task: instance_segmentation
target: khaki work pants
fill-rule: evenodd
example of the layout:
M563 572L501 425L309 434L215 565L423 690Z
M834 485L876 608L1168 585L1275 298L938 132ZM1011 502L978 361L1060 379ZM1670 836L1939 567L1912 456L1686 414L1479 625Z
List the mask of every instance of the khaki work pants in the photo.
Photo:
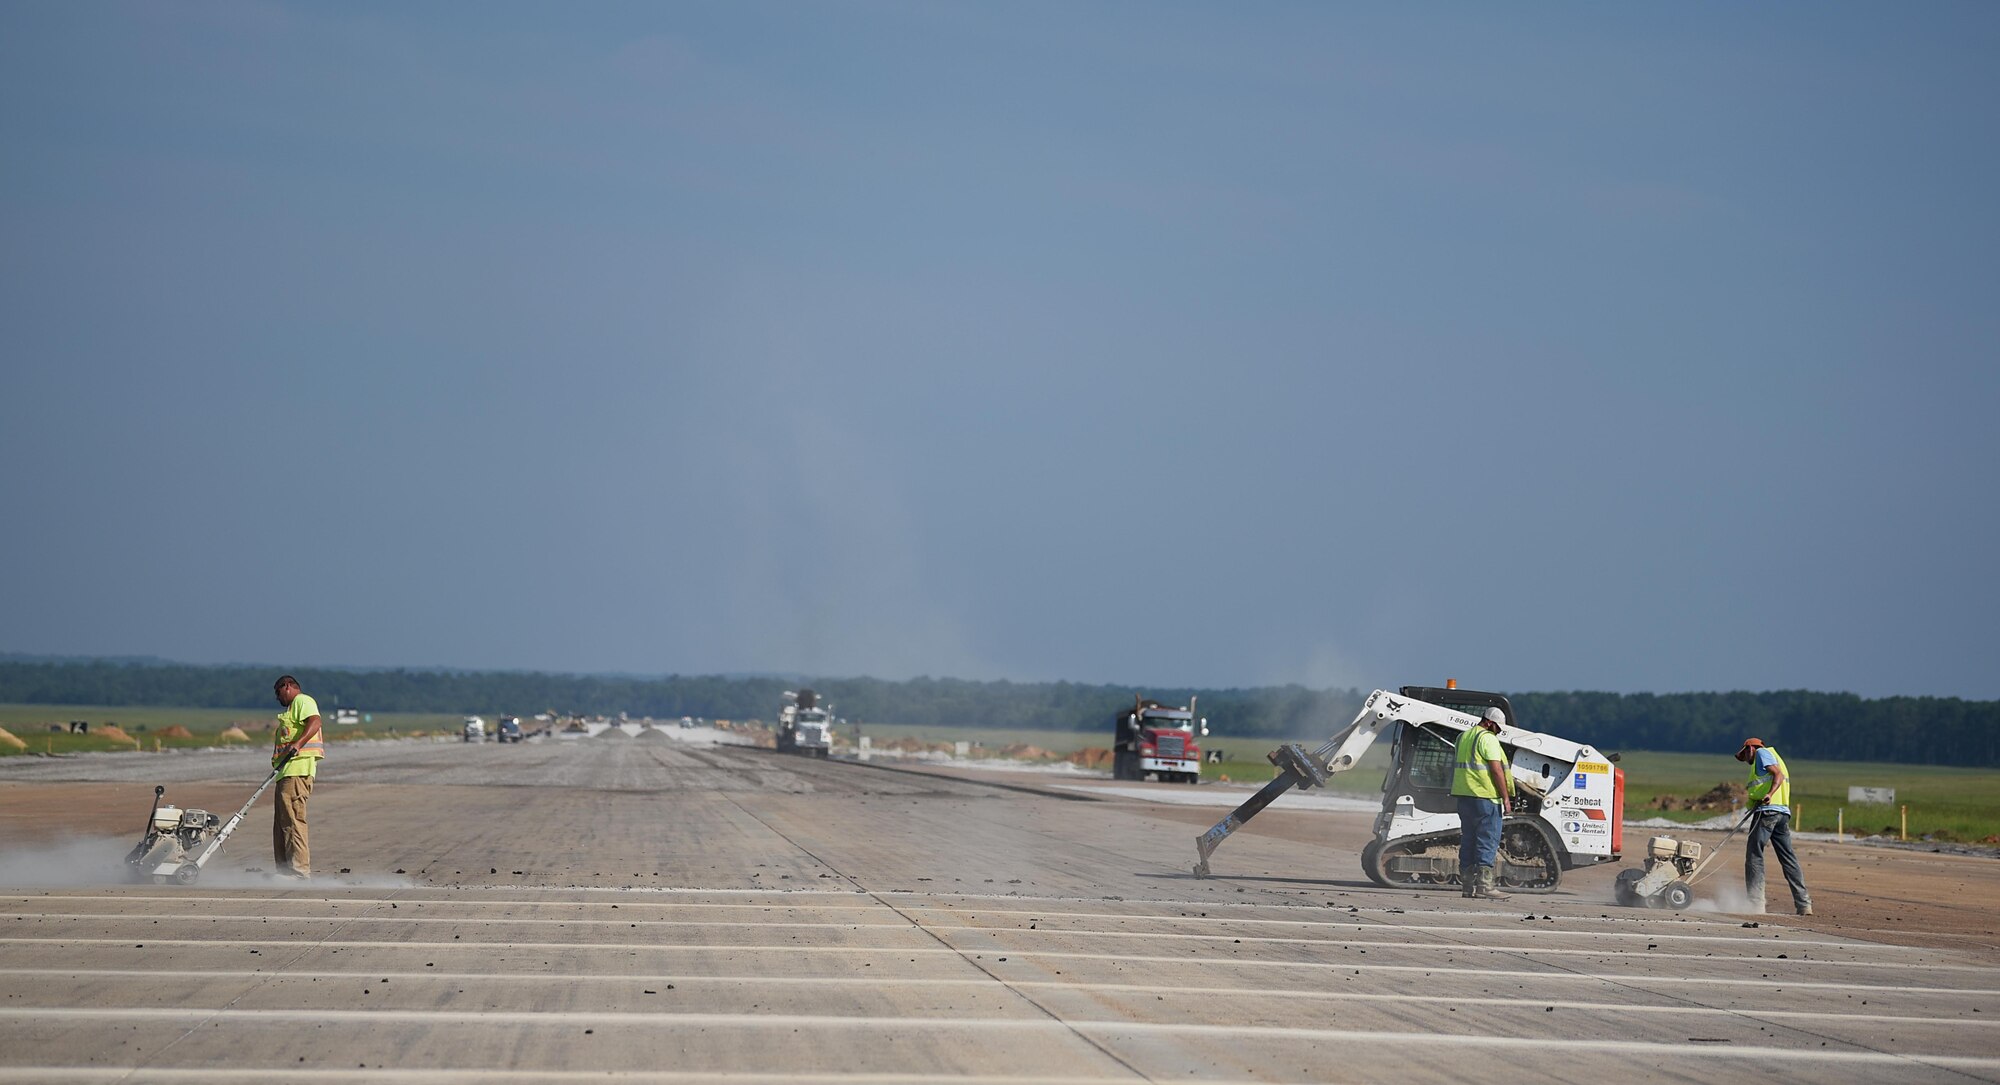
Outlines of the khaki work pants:
M313 787L313 776L285 776L277 780L274 817L274 856L278 874L310 875L310 867L307 828L307 800Z

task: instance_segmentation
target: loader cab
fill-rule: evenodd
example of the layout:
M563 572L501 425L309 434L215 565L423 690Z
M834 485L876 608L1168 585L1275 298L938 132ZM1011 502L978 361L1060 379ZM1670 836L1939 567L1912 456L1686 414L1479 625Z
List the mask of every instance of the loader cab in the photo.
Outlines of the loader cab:
M1416 809L1428 813L1451 813L1456 811L1456 800L1450 792L1455 761L1456 733L1429 725L1403 726L1396 728L1391 750L1391 767L1384 780L1383 808L1387 811L1399 796L1410 795Z
M1456 800L1451 793L1456 747L1460 733L1449 728L1428 724L1398 727L1393 738L1390 771L1385 775L1383 807L1387 811L1399 796L1409 795L1418 811L1437 814L1456 812ZM1489 707L1500 707L1510 728L1514 725L1514 713L1505 695L1453 688L1404 686L1399 689L1400 695L1478 717Z

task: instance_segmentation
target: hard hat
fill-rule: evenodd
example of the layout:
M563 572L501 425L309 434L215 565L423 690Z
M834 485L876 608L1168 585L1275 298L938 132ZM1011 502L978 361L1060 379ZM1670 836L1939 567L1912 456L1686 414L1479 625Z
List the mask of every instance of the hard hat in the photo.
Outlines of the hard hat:
M1492 722L1497 726L1505 727L1506 722L1505 713L1499 707L1488 707L1483 714L1483 720Z
M1752 737L1746 739L1742 747L1738 752L1736 756L1740 759L1745 754L1755 749L1765 746L1765 744L1760 738Z

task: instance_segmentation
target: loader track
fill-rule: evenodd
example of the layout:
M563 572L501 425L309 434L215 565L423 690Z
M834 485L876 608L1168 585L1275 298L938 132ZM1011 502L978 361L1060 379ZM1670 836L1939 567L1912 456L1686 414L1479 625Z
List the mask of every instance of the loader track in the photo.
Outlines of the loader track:
M1378 885L1395 888L1456 888L1459 884L1456 868L1459 832L1441 832L1395 841L1385 845L1377 839L1365 846L1361 856L1364 873ZM1502 833L1500 886L1510 891L1543 893L1555 891L1560 882L1562 866L1556 846L1546 830L1531 820L1507 821ZM1450 872L1399 872L1391 869L1391 861L1400 857L1444 859Z

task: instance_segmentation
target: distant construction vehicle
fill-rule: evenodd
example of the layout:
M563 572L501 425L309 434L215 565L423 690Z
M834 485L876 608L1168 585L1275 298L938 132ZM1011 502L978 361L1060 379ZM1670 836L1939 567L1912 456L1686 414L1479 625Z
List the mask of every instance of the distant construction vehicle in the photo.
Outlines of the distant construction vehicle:
M1515 793L1514 813L1504 819L1496 875L1503 889L1553 891L1564 870L1618 860L1622 849L1624 773L1613 766L1617 758L1586 744L1517 727L1512 705L1504 695L1458 688L1449 681L1446 687L1403 686L1395 693L1379 689L1370 694L1354 721L1313 752L1289 743L1267 755L1278 771L1276 778L1197 840L1196 876L1209 876L1212 852L1233 832L1286 791L1325 786L1330 775L1354 768L1363 752L1386 734L1393 746L1372 838L1359 855L1363 872L1380 886L1442 888L1459 884L1459 824L1451 789L1457 742L1487 708L1498 708L1507 719L1498 736Z
M1121 711L1114 720L1113 779L1143 780L1150 772L1161 782L1196 784L1200 779L1201 751L1197 739L1208 734L1207 722L1195 716L1195 698L1191 697L1187 706L1176 709L1136 694L1134 706Z
M785 706L779 712L776 729L776 749L781 752L793 752L821 758L829 757L832 720L829 704L821 704L816 692L806 687L796 691L784 691Z

